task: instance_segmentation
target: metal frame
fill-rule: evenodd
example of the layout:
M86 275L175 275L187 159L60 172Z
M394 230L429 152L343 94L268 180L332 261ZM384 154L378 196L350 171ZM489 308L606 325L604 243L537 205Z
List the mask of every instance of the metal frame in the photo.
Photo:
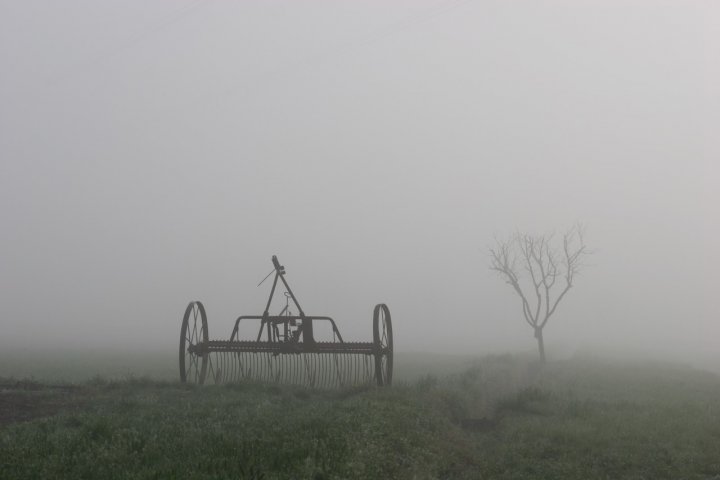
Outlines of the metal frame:
M180 351L180 382L204 383L207 377L216 383L246 380L256 380L296 384L314 387L342 387L360 384L375 383L379 386L389 386L392 382L393 356L392 324L389 310L385 304L377 304L373 312L373 342L345 342L335 322L331 317L306 315L285 278L285 269L273 255L273 269L260 284L275 274L263 315L241 315L236 320L229 340L208 340L205 308L201 302L189 302L181 328ZM313 324L318 321L330 322L334 341L320 342L315 340ZM239 340L240 321L261 321L255 340ZM270 315L269 311L278 286L279 280L285 289L286 305L279 315ZM290 299L297 310L297 315L290 315ZM200 317L200 331L196 328Z

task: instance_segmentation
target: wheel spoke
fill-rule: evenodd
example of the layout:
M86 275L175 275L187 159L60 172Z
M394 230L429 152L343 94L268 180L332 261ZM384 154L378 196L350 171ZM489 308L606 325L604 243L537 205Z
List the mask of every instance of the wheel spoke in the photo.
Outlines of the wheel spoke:
M192 363L192 370L194 374L194 375L197 379L198 367L197 361L197 357L196 355L192 355L191 357Z
M203 305L196 301L189 304L185 312L181 329L180 342L180 357L179 361L181 380L187 383L199 383L204 381L209 355L205 351L205 346L208 336L207 321ZM211 364L211 377L216 370L216 366Z

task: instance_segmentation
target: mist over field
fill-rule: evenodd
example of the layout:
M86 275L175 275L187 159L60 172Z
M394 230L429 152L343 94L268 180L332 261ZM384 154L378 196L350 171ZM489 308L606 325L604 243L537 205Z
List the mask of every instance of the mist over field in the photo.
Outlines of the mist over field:
M490 271L488 247L516 231L558 235L579 221L586 226L586 243L593 253L544 333L549 359L584 353L680 361L716 370L720 367L720 305L718 298L720 203L720 5L710 1L395 1L389 2L21 1L0 0L0 348L6 352L104 350L166 352L174 362L182 315L189 300L200 300L207 306L210 338L226 339L238 314L262 314L270 284L255 287L272 268L270 257L277 254L306 314L334 316L345 339L370 341L373 305L386 302L392 313L396 351L471 355L536 351L535 341L512 289Z

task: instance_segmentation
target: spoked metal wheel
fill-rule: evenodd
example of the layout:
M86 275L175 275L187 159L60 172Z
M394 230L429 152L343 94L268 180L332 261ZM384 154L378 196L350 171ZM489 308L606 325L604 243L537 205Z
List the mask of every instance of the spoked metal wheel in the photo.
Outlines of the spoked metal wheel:
M393 340L391 316L388 307L384 304L377 304L374 310L373 317L373 339L375 347L375 376L378 386L388 386L392 384L393 362Z
M181 329L179 351L179 361L180 379L182 383L190 383L203 384L206 375L208 360L208 354L204 349L208 341L208 329L206 313L204 307L200 301L194 301L189 303L184 315Z

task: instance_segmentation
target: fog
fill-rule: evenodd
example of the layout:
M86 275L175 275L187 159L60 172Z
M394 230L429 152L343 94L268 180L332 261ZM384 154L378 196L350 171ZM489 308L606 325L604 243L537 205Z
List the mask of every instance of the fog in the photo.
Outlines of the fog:
M345 339L370 341L373 305L385 301L392 311L396 350L475 354L536 349L513 290L489 270L488 246L515 231L558 233L582 221L593 256L544 332L549 358L585 351L709 362L720 359L719 281L720 195L720 5L710 1L395 1L391 2L25 1L0 1L0 348L176 348L182 314L189 300L202 300L208 310L210 337L227 339L237 314L261 314L271 283L255 287L270 270L273 253L287 268L287 279L307 314L334 316Z

